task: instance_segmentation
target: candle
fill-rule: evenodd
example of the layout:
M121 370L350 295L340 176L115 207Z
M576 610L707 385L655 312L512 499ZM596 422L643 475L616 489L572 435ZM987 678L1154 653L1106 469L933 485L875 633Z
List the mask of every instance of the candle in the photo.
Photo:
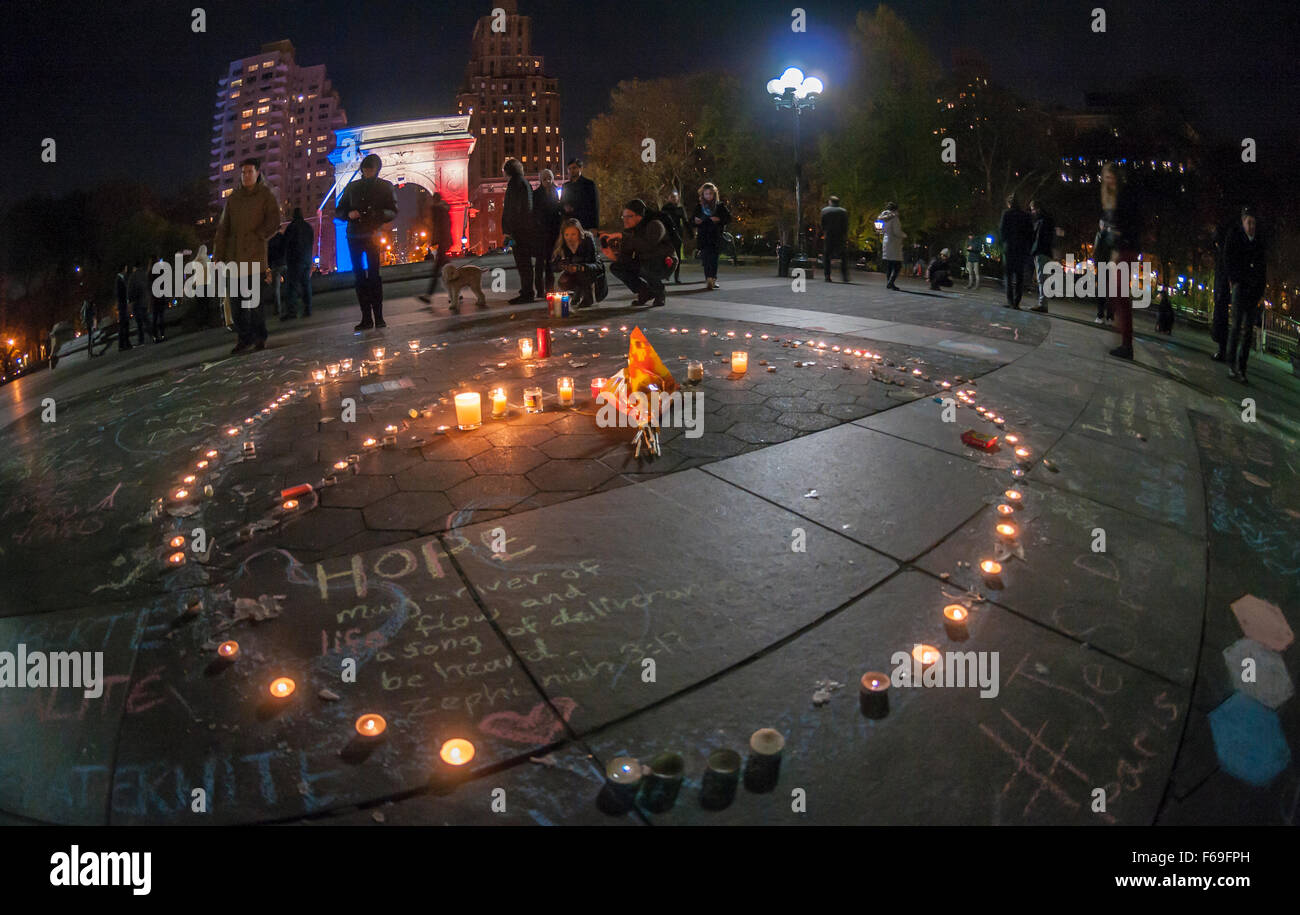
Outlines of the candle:
M524 390L524 399L526 412L531 413L538 413L543 412L543 400L542 389L539 387L531 387Z
M389 424L385 426L385 433L395 433L398 431L398 427L394 424Z
M889 688L890 682L888 676L884 673L872 671L863 674L860 683L860 708L865 716L875 719L883 718L888 714L889 706Z
M439 755L443 762L449 765L456 766L464 765L472 760L475 755L475 747L470 741L460 738L453 738L444 742L440 749Z
M491 391L490 395L492 402L492 416L498 418L503 417L507 414L508 403L506 394L503 388L496 388Z
M183 477L182 482L186 484L190 484L194 483L196 479L195 475L190 474Z
M355 730L361 737L371 739L377 738L386 731L386 720L380 715L371 713L360 716L355 723Z
M1016 467L1011 470L1012 476L1017 479L1022 478L1025 474L1024 469L1020 467Z
M915 662L919 663L923 670L934 664L940 658L940 654L937 648L931 645L918 643L914 647L912 651L912 656Z
M1007 517L1014 513L1015 509L1010 505L1003 503L997 505L995 510L1001 517Z
M326 366L328 376L331 378L336 378L340 373L340 367L339 363L331 363Z
M466 431L478 428L481 424L482 419L481 408L481 398L478 392L457 393L454 399L458 426L461 430Z
M375 360L380 362L384 359L385 353L385 349L382 347L376 347L373 351L373 355Z
M342 372L350 372L354 361L350 358L345 358L340 360L340 367Z
M565 376L558 379L557 386L557 391L559 402L561 406L572 406L574 399L574 381L572 377Z
M1023 506L1023 497L1020 491L1013 489L1004 490L1004 496L1013 507L1018 509Z
M368 437L363 440L363 446L368 447L373 447L377 444L377 440L372 437Z
M177 501L182 501L188 498L189 494L188 490L183 488L176 490L173 494L173 499Z
M731 368L733 373L738 374L745 374L747 370L748 358L748 353L745 351L733 351L731 355Z
M531 359L533 355L534 345L533 340L529 338L519 338L518 343L520 358L526 360Z
M227 434L230 436L234 436L239 434L240 430L236 427L232 427L227 429Z
M268 688L271 696L276 699L285 699L292 695L296 688L296 684L294 680L288 677L280 677L273 680Z
M717 749L709 755L702 783L700 802L707 809L723 809L731 803L737 790L741 760L740 755L731 749Z
M255 447L255 443L251 441L244 441L242 444L242 451L245 457L254 457L256 449Z
M550 333L547 327L537 327L535 334L536 339L535 346L535 350L537 358L542 359L550 357Z
M297 508L300 503L296 500L291 499L289 500L285 500L282 504L282 508L286 511L291 511Z
M170 554L167 560L170 565L177 566L183 564L185 561L185 553L179 551Z
M218 453L215 449L206 452L204 456L210 459L213 459L217 457Z
M992 588L1000 588L1002 567L1001 563L993 560L985 560L980 563L980 567L986 584Z
M642 788L642 806L650 812L663 813L671 809L679 792L684 774L685 765L682 755L671 751L658 754L648 764L649 773Z
M1015 449L1015 455L1022 463L1027 461L1031 455L1030 449L1020 446Z
M1016 525L1008 522L1004 522L996 525L995 529L999 537L1006 541L1014 541L1018 533L1018 529Z
M946 632L952 640L959 641L967 639L969 634L967 625L969 613L963 605L951 604L944 607L943 612Z
M745 784L749 790L757 792L771 791L778 781L784 738L777 730L770 728L763 728L754 732L750 740L750 752L745 773Z
M342 470L347 470L350 466L349 462L344 460L335 462L333 466L335 470L344 471Z
M177 535L169 540L169 545L174 549L178 549L183 547L185 543L185 538L181 535Z
M233 661L237 659L240 651L240 647L236 641L230 640L221 643L216 650L220 659L227 661Z
M312 373L313 380L317 382L322 382L325 380L326 374L323 369L315 369Z
M608 379L604 377L597 377L590 380L590 389L593 400L598 399L600 393L608 382Z
M408 341L408 346L411 352L415 353L418 352L420 345L420 341L415 339Z
M1004 440L1008 443L1014 445L1019 444L1019 438L1014 434L1009 433L1004 436Z
M312 484L304 483L282 490L280 494L281 499L288 499L309 494L314 491Z
M687 377L689 382L694 383L698 383L702 381L703 375L703 364L699 361L690 361L688 365Z

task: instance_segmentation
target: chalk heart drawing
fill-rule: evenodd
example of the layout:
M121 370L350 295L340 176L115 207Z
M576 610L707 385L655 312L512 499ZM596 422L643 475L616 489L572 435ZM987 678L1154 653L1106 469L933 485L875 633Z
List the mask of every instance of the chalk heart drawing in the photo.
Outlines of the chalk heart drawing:
M539 703L525 716L512 711L497 712L484 717L478 726L481 731L505 740L526 745L550 744L564 732L564 726L577 706L576 701L568 697L556 697L552 703L561 713L563 720L557 719L546 703Z

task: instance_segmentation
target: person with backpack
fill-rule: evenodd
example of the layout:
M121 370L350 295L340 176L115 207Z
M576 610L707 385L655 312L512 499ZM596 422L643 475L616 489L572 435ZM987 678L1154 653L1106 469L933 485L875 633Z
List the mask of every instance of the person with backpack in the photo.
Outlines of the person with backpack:
M730 214L725 205L719 199L717 187L712 182L706 182L699 190L699 204L695 207L692 220L706 280L706 289L711 290L719 287L716 281L719 256L724 228L731 220Z
M604 280L604 267L597 253L594 238L583 229L581 222L575 218L569 218L562 223L560 237L554 249L550 264L560 292L576 292L576 300L571 307L577 309L593 307L598 299L603 298L598 287Z
M636 294L633 305L639 307L649 303L656 307L665 305L664 281L676 268L675 243L671 233L669 220L661 213L649 210L641 199L633 199L626 204L621 214L624 230L620 237L602 236L603 255L614 261L609 270Z

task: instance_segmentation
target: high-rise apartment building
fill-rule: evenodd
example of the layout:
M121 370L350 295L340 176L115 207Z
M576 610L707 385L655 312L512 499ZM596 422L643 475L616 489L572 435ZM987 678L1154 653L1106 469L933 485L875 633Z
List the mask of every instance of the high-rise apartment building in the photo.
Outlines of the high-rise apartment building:
M252 156L262 160L262 173L276 194L286 220L295 207L301 207L305 217L312 220L335 178L328 156L334 146L336 129L346 126L346 115L322 65L298 66L293 45L285 40L263 45L259 54L231 62L228 73L219 80L210 156L212 203L218 212L240 180L239 162Z

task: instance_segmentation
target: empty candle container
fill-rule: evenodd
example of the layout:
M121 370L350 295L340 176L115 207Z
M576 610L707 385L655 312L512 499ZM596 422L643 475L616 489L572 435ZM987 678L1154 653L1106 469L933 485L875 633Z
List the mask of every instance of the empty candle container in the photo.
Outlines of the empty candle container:
M729 749L717 749L709 755L702 783L700 799L701 806L714 810L722 809L730 805L737 790L742 759L738 753Z
M750 740L750 751L744 777L746 789L755 792L767 792L773 790L778 781L782 754L785 741L780 732L771 728L763 728L754 732Z
M662 813L672 808L680 789L685 769L684 761L681 755L675 752L663 752L651 759L648 765L648 775L642 780L641 805L647 812Z
M860 683L860 706L863 714L870 718L877 719L885 717L889 710L889 696L888 692L890 684L888 674L873 671L863 674Z
M699 361L692 361L688 363L687 376L688 381L692 383L701 383L704 372L703 367L703 363Z

